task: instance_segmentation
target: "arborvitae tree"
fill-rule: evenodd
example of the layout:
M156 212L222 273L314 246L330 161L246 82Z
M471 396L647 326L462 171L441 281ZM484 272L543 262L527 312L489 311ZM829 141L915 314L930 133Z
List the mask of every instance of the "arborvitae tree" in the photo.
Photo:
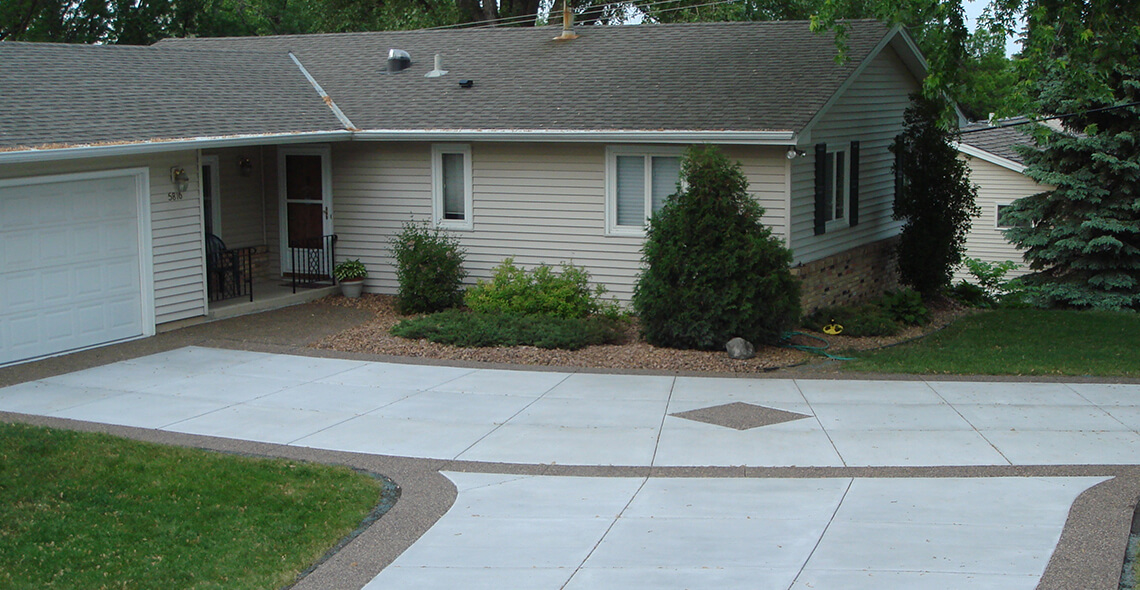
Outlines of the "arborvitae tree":
M707 146L690 148L682 164L683 191L668 200L662 209L651 218L643 251L644 269L636 286L632 301L648 343L658 346L693 349L719 349L735 336L757 342L773 342L799 319L799 282L790 274L791 253L761 220L764 210L747 192L748 184L738 164L732 164L717 148Z
M958 157L957 151L951 144L953 134L938 124L940 115L945 111L944 103L915 94L904 116L904 129L890 149L895 155L896 192L893 218L905 220L897 248L900 279L927 298L950 284L954 268L960 263L972 217L980 214L976 204L976 187L969 182L967 164Z

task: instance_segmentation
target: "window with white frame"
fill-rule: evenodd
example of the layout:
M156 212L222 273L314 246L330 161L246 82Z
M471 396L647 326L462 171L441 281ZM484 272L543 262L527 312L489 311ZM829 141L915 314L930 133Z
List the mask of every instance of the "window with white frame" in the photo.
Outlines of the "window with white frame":
M620 146L607 149L607 233L617 235L642 235L649 217L662 208L667 198L676 193L680 174L681 148L653 148Z
M455 229L473 229L472 212L471 151L469 145L437 144L432 149L433 218L436 226Z
M1031 224L1024 222L1015 222L1012 220L1008 219L1007 214L1012 205L1013 204L998 204L996 207L995 217L996 221L996 228L1001 229L1006 229L1014 227L1029 227Z
M842 221L846 218L850 187L849 163L846 151L840 150L827 153L824 168L824 220L829 224Z

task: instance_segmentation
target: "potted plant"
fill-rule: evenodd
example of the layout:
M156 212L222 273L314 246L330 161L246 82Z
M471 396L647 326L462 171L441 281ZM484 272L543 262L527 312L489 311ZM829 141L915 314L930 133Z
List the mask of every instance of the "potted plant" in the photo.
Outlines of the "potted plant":
M340 286L343 296L350 298L355 298L359 297L362 291L364 279L368 274L365 266L361 263L359 259L345 260L337 264L333 270L333 275Z

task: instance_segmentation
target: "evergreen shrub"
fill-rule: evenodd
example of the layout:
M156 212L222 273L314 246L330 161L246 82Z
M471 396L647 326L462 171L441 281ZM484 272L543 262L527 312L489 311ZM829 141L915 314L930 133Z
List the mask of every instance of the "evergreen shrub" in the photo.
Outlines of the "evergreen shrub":
M667 200L663 208L651 218L643 250L643 270L636 284L632 304L640 318L644 338L655 346L690 349L722 349L730 338L742 337L754 342L774 342L799 319L799 283L790 273L791 253L761 220L764 210L747 192L747 182L738 164L732 164L716 147L696 145L687 152L682 164L683 190Z
M465 251L460 248L457 239L438 228L429 227L426 223L407 222L400 233L388 242L396 262L398 285L397 310L403 314L418 313L429 313L459 306L463 301L462 280L467 274L463 267Z
M461 347L532 346L547 349L577 350L586 346L622 342L626 323L623 319L598 316L583 318L572 318L544 315L518 315L447 310L442 312L402 321L391 328L391 333L398 337L413 339L425 338L437 343Z

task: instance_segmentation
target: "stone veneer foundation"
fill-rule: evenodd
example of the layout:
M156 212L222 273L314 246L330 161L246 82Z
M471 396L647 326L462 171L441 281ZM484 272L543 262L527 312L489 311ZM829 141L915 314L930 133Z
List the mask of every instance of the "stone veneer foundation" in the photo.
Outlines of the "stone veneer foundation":
M805 315L821 307L852 304L863 302L898 288L898 276L895 252L897 238L889 238L842 252L816 261L808 262L792 268L793 274L801 279L801 305Z

